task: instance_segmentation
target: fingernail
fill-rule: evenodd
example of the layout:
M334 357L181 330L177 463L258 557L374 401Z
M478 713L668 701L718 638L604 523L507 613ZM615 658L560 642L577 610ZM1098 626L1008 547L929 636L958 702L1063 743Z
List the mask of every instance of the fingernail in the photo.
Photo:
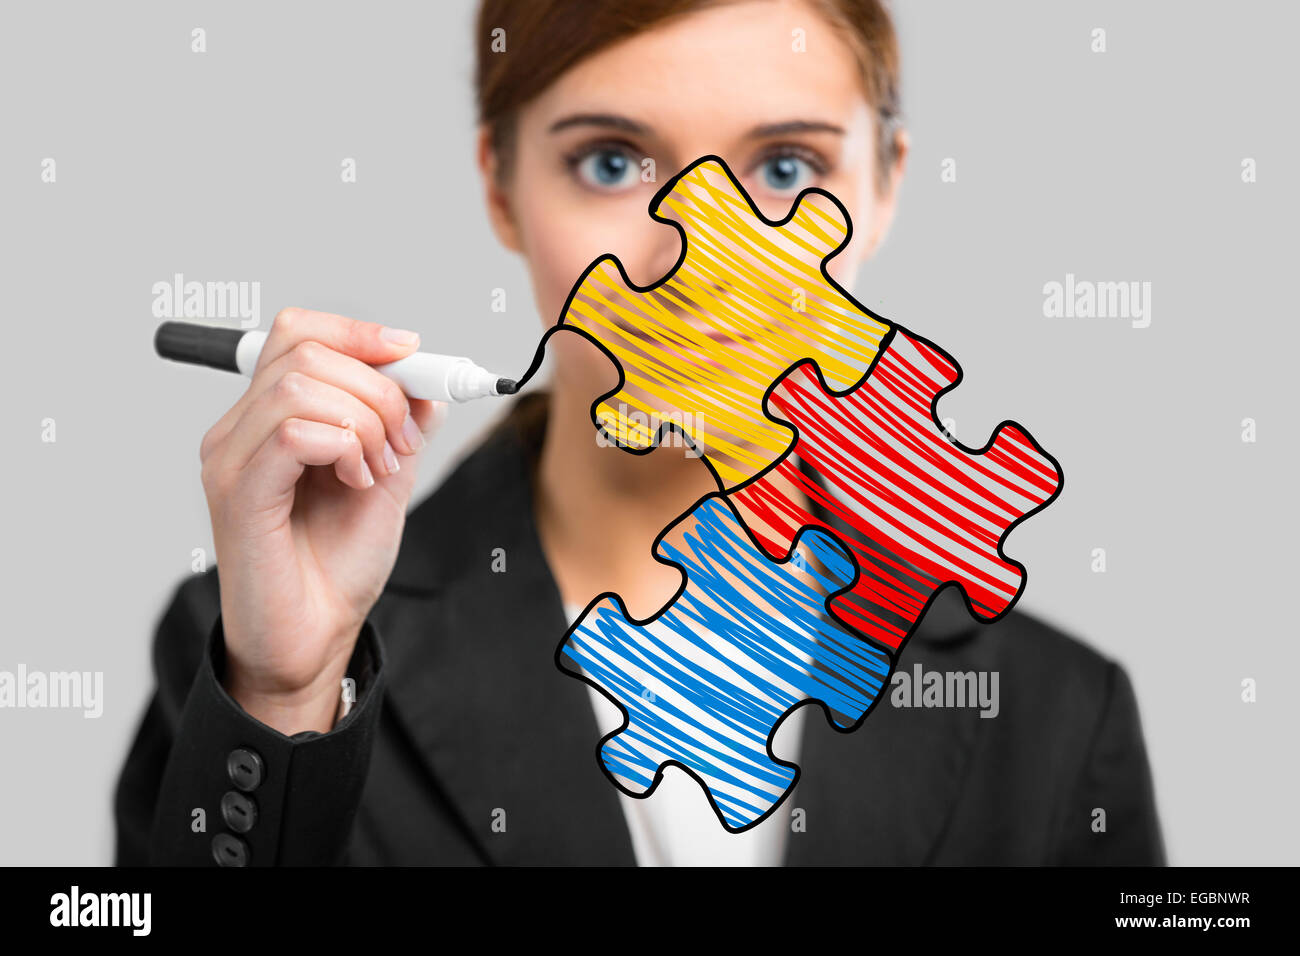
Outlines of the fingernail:
M402 435L412 453L420 450L424 445L424 439L418 427L411 416L408 414L402 426Z
M417 344L419 340L419 336L417 332L407 330L388 327L384 327L381 332L381 338L386 341L401 346L409 346Z
M386 441L384 445L383 458L385 466L389 475L397 473L400 469L400 464L394 451L390 443Z
M361 468L363 480L364 483L367 488L372 486L375 480L371 471L364 458L361 459Z

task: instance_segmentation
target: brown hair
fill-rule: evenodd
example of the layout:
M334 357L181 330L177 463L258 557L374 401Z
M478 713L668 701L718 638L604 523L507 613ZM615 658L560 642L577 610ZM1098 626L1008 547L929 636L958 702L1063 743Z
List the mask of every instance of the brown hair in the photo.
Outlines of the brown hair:
M503 175L507 174L514 146L515 122L519 109L571 67L588 56L669 19L718 0L481 0L476 28L477 59L475 77L479 122L486 126ZM883 0L813 0L855 52L865 93L877 112L877 189L884 189L897 154L896 135L901 123L899 82L900 58L893 22ZM504 30L508 56L492 52L495 31Z

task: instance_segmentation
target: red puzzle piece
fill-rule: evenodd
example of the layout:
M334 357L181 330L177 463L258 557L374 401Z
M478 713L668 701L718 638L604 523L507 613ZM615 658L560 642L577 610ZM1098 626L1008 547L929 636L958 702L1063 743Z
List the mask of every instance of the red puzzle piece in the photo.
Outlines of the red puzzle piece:
M829 604L844 622L891 649L901 647L937 589L953 581L964 590L972 612L983 621L995 620L1009 610L1024 589L1025 567L1003 556L1001 545L1010 528L1054 499L1063 479L1058 465L1020 426L1003 421L985 449L972 449L948 439L932 414L939 395L956 384L961 374L954 362L933 345L897 327L865 381L839 396L828 392L811 361L801 362L771 388L766 408L769 416L791 422L799 432L792 454L733 493L738 503L753 510L769 528L754 528L754 536L773 559L784 560L799 529L809 525L837 532L863 571L856 586ZM779 475L853 527L847 536L791 502L772 480ZM816 470L835 493L830 496L793 461L793 455Z

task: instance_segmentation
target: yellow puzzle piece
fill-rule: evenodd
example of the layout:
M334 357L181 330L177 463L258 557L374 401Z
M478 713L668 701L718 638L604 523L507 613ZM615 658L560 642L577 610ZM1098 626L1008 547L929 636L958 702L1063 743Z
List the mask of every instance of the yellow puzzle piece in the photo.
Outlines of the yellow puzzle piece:
M791 366L808 357L816 361L831 392L854 387L868 371L890 326L868 314L826 275L823 262L847 242L851 226L842 207L825 192L804 192L790 217L777 224L764 219L721 159L705 156L669 182L650 206L653 218L676 224L684 237L683 254L670 274L646 289L631 284L615 256L597 259L575 287L559 323L583 330L612 356L624 374L621 387L595 404L593 419L617 444L637 451L651 448L665 423L676 423L713 468L727 490L743 483L786 455L793 443L793 431L763 414L764 395Z

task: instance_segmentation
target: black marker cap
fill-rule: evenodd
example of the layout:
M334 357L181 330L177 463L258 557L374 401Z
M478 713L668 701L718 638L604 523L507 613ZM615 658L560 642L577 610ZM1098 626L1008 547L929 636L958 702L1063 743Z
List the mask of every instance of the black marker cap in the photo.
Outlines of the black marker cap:
M238 344L246 330L213 327L190 323L170 321L160 324L153 339L158 356L175 361L206 366L223 370L237 372L236 355Z

